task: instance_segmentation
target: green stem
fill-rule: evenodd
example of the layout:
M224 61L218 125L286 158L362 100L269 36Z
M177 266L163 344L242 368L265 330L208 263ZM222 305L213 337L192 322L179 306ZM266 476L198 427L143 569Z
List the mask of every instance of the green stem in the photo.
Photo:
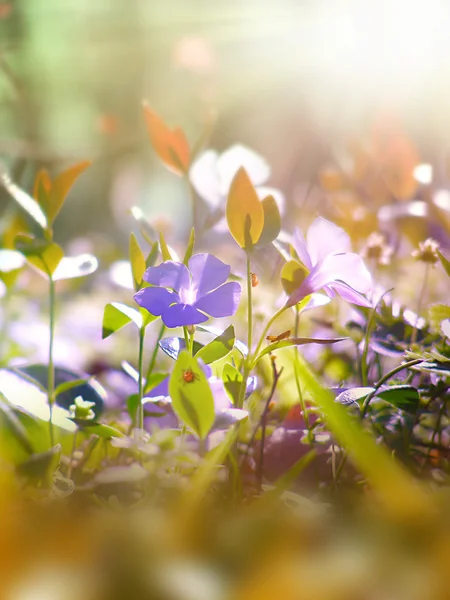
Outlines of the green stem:
M301 384L299 376L299 364L298 347L294 347L294 372L297 391L299 398L301 408L305 422L306 427L308 431L308 437L310 440L311 434L311 430L309 420L309 416L306 404L304 400L303 393L301 388ZM300 313L298 305L296 305L295 310L294 337L297 338L299 333L299 323Z
M253 323L252 298L252 282L251 265L250 256L251 255L247 254L247 267L246 271L247 281L247 309L248 331L248 340L247 338L248 354L247 359L249 360L251 356L252 343Z
M72 475L72 474L74 455L76 448L77 441L78 427L77 427L74 433L73 440L72 448L71 452L69 465L68 469L67 478L70 479Z
M54 438L53 423L52 419L53 415L54 393L55 379L54 373L53 351L55 320L55 284L52 278L50 276L49 283L49 343L48 366L48 373L47 388L49 411L49 433L51 446L53 447L54 443Z
M244 403L247 381L252 368L252 335L253 325L252 302L252 283L251 266L250 255L247 254L246 270L247 286L247 309L248 333L247 342L248 352L247 356L244 360L243 377L242 385L241 385L238 398L236 404L237 408L242 408Z
M403 363L394 368L390 371L377 382L373 390L366 398L362 406L361 411L361 419L365 417L370 403L375 396L382 385L399 372L405 369L408 369L424 361L422 359L416 359Z
M185 180L187 184L191 201L192 221L192 225L196 230L197 228L197 198L195 190L193 186L190 181L189 177L186 174L185 179Z
M418 327L418 322L420 318L420 314L425 296L428 285L428 281L429 277L430 267L427 262L425 265L425 271L422 285L421 290L419 296L417 307L417 313L413 330L411 335L411 339L410 341L411 345L415 343L417 339Z
M289 307L284 306L276 312L269 320L266 325L256 346L255 350L253 354L254 359L251 363L251 368L253 368L255 364L255 360L258 356L259 352L269 330L271 326L278 317Z
M141 326L139 333L139 346L138 369L138 393L139 397L138 412L138 428L143 431L144 428L144 408L142 400L143 400L143 359L144 349L145 327Z
M161 340L163 336L165 331L165 327L164 323L162 323L157 339L155 346L152 353L146 377L146 382L148 382L155 366L156 362L157 355L159 347L159 343Z

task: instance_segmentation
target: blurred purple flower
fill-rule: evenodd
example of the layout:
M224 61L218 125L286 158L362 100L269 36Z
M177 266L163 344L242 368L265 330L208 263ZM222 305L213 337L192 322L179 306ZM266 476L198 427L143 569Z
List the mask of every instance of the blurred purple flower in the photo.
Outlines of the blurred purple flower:
M360 256L351 252L351 242L349 237L342 228L318 216L307 231L306 240L299 229L294 230L293 245L301 261L310 272L296 290L289 296L287 305L292 306L311 294L322 289L331 298L338 294L347 301L361 306L370 307L371 303L362 295L370 291L372 283L371 276Z
M166 261L158 266L149 268L144 275L144 280L152 286L143 288L135 294L134 298L137 303L155 316L161 316L165 325L170 328L199 324L207 321L210 316L216 318L227 317L235 314L239 303L241 292L240 284L236 282L225 283L230 273L230 267L212 255L204 252L191 257L187 268L182 262Z
M148 429L151 425L156 424L161 428L178 428L178 420L171 407L171 400L169 396L169 375L148 393L144 399L146 410L150 415L146 420L146 428ZM211 375L211 368L207 365L201 365L207 377L213 395L215 408L216 417L211 431L225 429L248 416L248 412L234 407L226 391L222 380L216 377ZM249 377L247 385L246 397L256 389L256 377Z

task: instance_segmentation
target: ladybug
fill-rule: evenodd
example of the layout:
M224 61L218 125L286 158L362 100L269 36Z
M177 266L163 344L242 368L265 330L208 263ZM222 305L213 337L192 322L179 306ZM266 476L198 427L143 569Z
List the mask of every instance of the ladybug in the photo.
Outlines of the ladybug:
M189 368L183 371L183 373L182 378L185 383L193 383L194 381L199 379L199 375L196 373L190 368Z

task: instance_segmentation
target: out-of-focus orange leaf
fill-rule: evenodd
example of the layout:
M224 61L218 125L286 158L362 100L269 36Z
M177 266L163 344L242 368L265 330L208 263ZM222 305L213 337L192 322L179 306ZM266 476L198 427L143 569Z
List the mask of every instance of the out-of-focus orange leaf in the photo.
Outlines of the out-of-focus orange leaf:
M143 106L145 119L152 146L164 164L172 171L177 174L182 175L187 173L189 168L191 157L190 149L186 138L183 131L180 128L170 129L154 111L145 103Z
M410 199L417 190L418 183L414 177L414 168L421 162L418 152L412 141L407 137L400 124L394 116L384 113L375 123L372 131L371 142L373 157L378 166L380 176L391 193L398 199L403 200Z
M230 233L238 244L245 250L250 251L254 245L258 242L264 227L264 211L263 206L247 173L242 166L236 174L231 184L226 209L226 216Z
M319 173L319 181L321 186L324 191L328 192L332 192L339 191L345 188L347 183L345 178L343 174L336 168L332 166L328 166L321 169Z
M5 3L0 3L0 19L5 19L9 17L11 15L12 11L12 6L10 3L4 2Z
M97 128L100 133L107 136L113 136L118 132L119 128L119 122L116 116L106 113L99 116L97 122Z
M52 181L46 171L40 171L37 176L34 187L34 195L39 204L46 215L50 226L59 213L70 190L75 181L78 177L91 163L88 161L83 161L62 172Z
M44 202L46 198L50 192L51 188L51 181L50 177L48 173L45 169L41 169L37 174L35 179L33 191L33 195L36 200L41 204L41 197Z

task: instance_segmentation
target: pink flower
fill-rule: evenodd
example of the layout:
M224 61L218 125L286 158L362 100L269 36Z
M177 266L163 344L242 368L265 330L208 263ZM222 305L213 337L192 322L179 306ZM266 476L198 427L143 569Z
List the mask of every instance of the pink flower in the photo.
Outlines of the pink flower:
M338 294L344 299L351 303L370 308L371 304L363 295L370 291L372 283L371 276L360 256L351 252L351 242L349 237L342 228L318 216L308 229L305 239L299 229L295 230L293 238L293 246L300 260L309 272L298 288L288 297L287 306L293 306L309 295L322 289L331 298Z

